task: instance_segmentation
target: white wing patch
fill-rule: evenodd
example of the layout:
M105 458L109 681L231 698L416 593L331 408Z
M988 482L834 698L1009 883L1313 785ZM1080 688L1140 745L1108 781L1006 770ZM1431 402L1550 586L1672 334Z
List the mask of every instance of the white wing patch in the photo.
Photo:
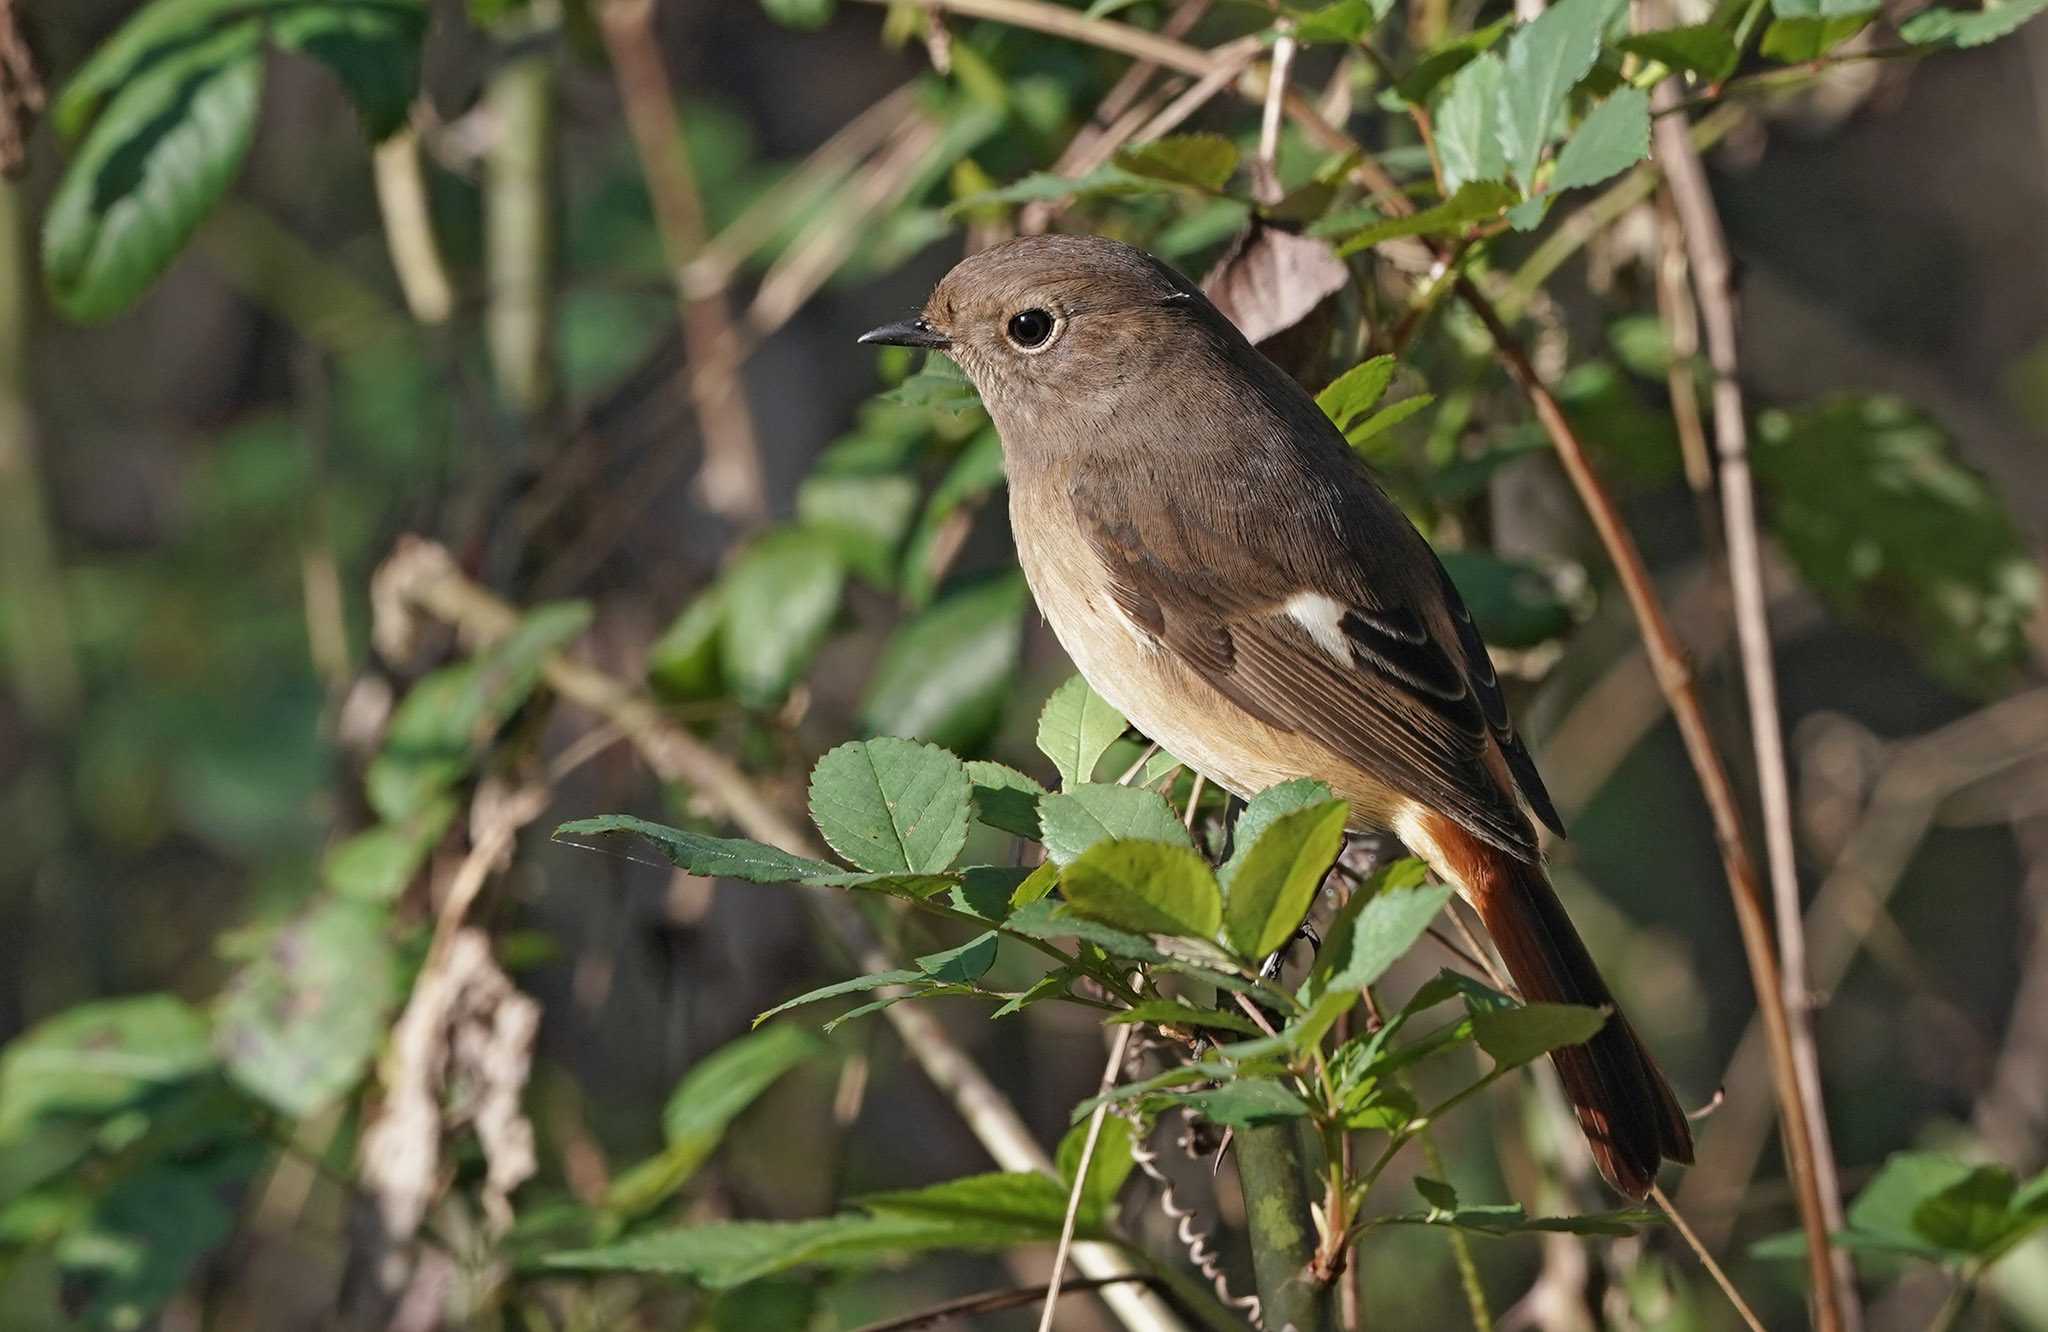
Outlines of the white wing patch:
M1284 604L1284 612L1309 634L1320 647L1347 668L1354 665L1349 643L1341 623L1348 607L1335 599L1320 593L1305 591L1294 594Z

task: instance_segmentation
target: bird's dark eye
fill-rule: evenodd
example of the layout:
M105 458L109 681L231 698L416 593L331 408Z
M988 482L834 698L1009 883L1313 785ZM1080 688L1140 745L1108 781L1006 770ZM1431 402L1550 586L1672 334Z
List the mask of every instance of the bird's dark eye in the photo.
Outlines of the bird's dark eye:
M1046 343L1053 331L1055 321L1050 313L1042 309L1032 308L1013 315L1008 322L1007 330L1010 340L1022 349L1035 349Z

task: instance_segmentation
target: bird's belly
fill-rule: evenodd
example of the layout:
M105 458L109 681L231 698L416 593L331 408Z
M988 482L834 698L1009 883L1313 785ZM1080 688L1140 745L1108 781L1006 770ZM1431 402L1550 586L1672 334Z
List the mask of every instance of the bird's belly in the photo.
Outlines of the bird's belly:
M1305 735L1275 729L1244 711L1130 622L1114 602L1085 542L1048 540L1042 529L1033 538L1020 524L1018 540L1023 567L1037 603L1065 651L1092 688L1149 738L1199 773L1244 798L1280 782L1305 777L1321 780L1352 805L1352 828L1393 828L1407 800L1370 780Z

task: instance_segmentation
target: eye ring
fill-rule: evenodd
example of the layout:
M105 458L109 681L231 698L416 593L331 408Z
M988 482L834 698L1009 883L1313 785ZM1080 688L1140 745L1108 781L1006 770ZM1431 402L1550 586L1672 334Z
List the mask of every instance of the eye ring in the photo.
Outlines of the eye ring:
M1027 354L1035 354L1044 350L1050 345L1061 328L1062 322L1056 315L1042 308L1032 307L1013 314L1005 324L1005 335L1014 348Z

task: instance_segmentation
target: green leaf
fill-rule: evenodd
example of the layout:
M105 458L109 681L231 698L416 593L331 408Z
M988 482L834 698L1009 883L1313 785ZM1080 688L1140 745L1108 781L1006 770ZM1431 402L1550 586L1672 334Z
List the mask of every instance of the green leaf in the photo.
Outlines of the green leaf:
M1037 747L1055 764L1063 786L1072 787L1092 780L1096 765L1111 743L1129 726L1124 717L1091 689L1086 680L1077 674L1053 691L1042 710L1037 729Z
M810 530L786 528L758 540L742 554L724 576L726 620L720 643L722 673L742 701L757 707L773 707L809 665L841 605L846 570L838 546L827 535Z
M1003 922L1003 930L1028 938L1050 940L1070 937L1080 939L1116 956L1146 963L1164 963L1167 957L1145 937L1078 914L1064 904L1048 898L1040 898L1018 907Z
M1092 847L1064 869L1061 877L1062 889L1073 910L1122 929L1148 934L1212 938L1221 922L1222 906L1220 889L1208 864L1187 847L1152 841L1104 841Z
M1005 1192L956 1190L957 1206L948 1210L942 1196L920 1210L911 1194L880 1196L869 1203L901 1203L877 1215L850 1214L800 1222L731 1222L656 1231L606 1247L551 1254L546 1265L564 1269L633 1271L677 1275L712 1290L724 1290L767 1275L811 1264L850 1265L872 1263L893 1255L945 1249L996 1250L1057 1237L1066 1199L1048 1226L1042 1212L1043 1197L1058 1194L1059 1182L1036 1175L1013 1177L1039 1183L1014 1185ZM984 1216L969 1206L976 1203L1007 1209ZM1096 1238L1099 1232L1091 1229L1083 1237Z
M821 28L831 21L836 8L836 0L761 0L764 11L776 22L795 29L809 31Z
M1405 75L1395 82L1394 92L1407 103L1421 104L1427 102L1432 92L1445 80L1462 70L1464 66L1492 47L1509 29L1513 21L1511 17L1504 17L1471 32L1449 40L1432 49Z
M2048 9L2048 0L2007 0L2002 4L1990 5L1975 11L1937 7L1924 10L1903 23L1898 30L1902 39L1915 46L1962 48L1978 46L2008 35L2025 22Z
M1309 1112L1308 1107L1296 1093L1276 1081L1257 1078L1242 1078L1207 1091L1162 1094L1157 1099L1163 1103L1188 1106L1214 1123L1233 1128L1244 1128L1305 1117Z
M1661 63L1672 69L1692 72L1711 82L1719 82L1733 73L1739 62L1739 54L1730 35L1716 24L1707 23L1665 29L1623 37L1614 44L1618 49Z
M509 635L474 659L438 670L416 682L394 713L381 750L365 773L365 794L372 808L387 822L404 822L467 775L482 750L525 703L540 682L546 657L579 636L591 621L587 603L569 602L540 606L529 612Z
M1453 193L1469 182L1503 179L1507 165L1500 143L1498 124L1500 92L1506 69L1500 57L1489 52L1475 57L1447 82L1434 111L1435 142L1446 189Z
M664 698L677 701L689 701L716 697L723 692L720 639L727 615L722 587L714 583L698 594L649 647L646 671L651 687Z
M1997 1166L1978 1166L1961 1179L1921 1202L1913 1211L1911 1222L1914 1231L1933 1245L1954 1253L1982 1256L1998 1251L2018 1219L2010 1212L2015 1180L2009 1171Z
M797 490L796 513L802 529L829 538L838 548L845 565L872 584L885 589L893 586L899 549L917 513L921 499L917 482L907 474L827 471L808 476Z
M978 432L968 441L932 491L906 547L900 586L905 602L914 608L927 605L935 591L942 561L936 557L953 525L966 521L965 506L979 502L1002 486L1004 477L1000 438L992 427Z
M1775 17L1781 19L1812 18L1832 18L1867 15L1876 8L1867 0L1771 0L1771 8Z
M1226 892L1225 935L1240 956L1257 961L1285 945L1306 914L1326 874L1343 848L1349 806L1339 800L1280 815L1261 835L1241 861L1234 860L1221 877Z
M555 831L554 837L626 834L641 836L654 844L674 865L693 874L767 884L832 882L845 874L839 867L823 861L791 855L777 848L749 840L717 838L656 823L629 815L604 815L561 824Z
M1528 648L1557 638L1572 628L1571 610L1561 599L1552 580L1538 569L1479 550L1442 550L1438 556L1487 642L1509 648Z
M1402 218L1391 218L1364 228L1344 241L1337 252L1341 255L1349 255L1397 237L1444 234L1462 231L1476 223L1494 220L1518 197L1511 187L1496 181L1476 181L1462 186L1448 201ZM1568 5L1580 0L1564 0Z
M1108 1218L1118 1193L1134 1168L1132 1129L1129 1121L1117 1115L1106 1115L1103 1121L1089 1165L1087 1180L1082 1193L1081 1214L1090 1218ZM1071 1127L1060 1142L1056 1155L1056 1165L1059 1176L1071 1191L1088 1132L1088 1124L1084 1121Z
M1247 1017L1221 1009L1199 1007L1178 999L1156 999L1142 1002L1111 1017L1108 1021L1115 1024L1141 1023L1184 1027L1192 1029L1218 1029L1253 1036L1260 1034L1260 1028Z
M1335 0L1318 8L1295 11L1295 36L1302 44L1329 43L1348 45L1356 43L1368 35L1392 11L1392 0Z
M755 1280L719 1293L711 1305L709 1332L761 1332L768 1329L785 1329L796 1332L812 1327L821 1301L820 1287L802 1276Z
M915 962L922 973L933 980L948 984L969 985L979 980L993 966L1000 942L995 931L988 931L957 947L919 957Z
M1220 192L1236 169L1239 155L1235 144L1220 135L1208 133L1191 133L1165 137L1144 145L1117 153L1114 164L1132 174L1196 188L1212 193Z
M1036 840L1040 833L1038 803L1046 789L1029 776L1002 764L984 760L972 760L967 763L977 815L982 823L1017 836Z
M1871 9L1863 12L1838 15L1776 18L1766 29L1759 48L1764 56L1788 64L1799 64L1818 59L1859 33L1877 17L1878 11Z
M124 1332L153 1324L156 1315L192 1278L193 1271L232 1234L238 1214L230 1201L242 1197L267 1157L263 1145L249 1136L192 1135L138 1169L116 1176L93 1201L89 1214L54 1246L68 1315L64 1326Z
M883 737L844 744L827 753L814 768L810 785L810 811L826 841L845 858L864 869L880 872L935 873L947 869L963 846L972 811L971 785L964 765L956 756L934 745Z
M861 724L872 732L921 738L951 748L968 748L992 733L1010 694L1021 648L1023 619L1029 595L1021 576L1013 574L953 593L899 627L890 637L868 682L860 710Z
M1392 355L1379 355L1362 362L1346 371L1316 395L1317 405L1340 431L1347 429L1358 417L1372 408L1384 394L1398 367Z
M419 85L422 45L428 18L423 0L374 0L368 3L329 0L325 3L280 6L270 25L271 39L283 48L299 51L323 64L341 83L371 139L381 140L404 126Z
M1606 1023L1608 1014L1602 1009L1567 1004L1533 1003L1512 1008L1483 1010L1472 1015L1474 1035L1481 1048L1502 1067L1517 1067L1557 1048L1582 1043L1592 1037Z
M358 903L338 900L324 903L278 930L262 953L231 980L216 1009L217 1038L231 1076L247 1090L292 1118L302 1118L330 1105L361 1078L384 1035L387 1012L396 997L396 962L384 932L384 912Z
M979 396L972 383L950 361L934 356L914 375L880 396L882 400L906 406L924 408L955 415L981 410Z
M1267 828L1284 815L1326 803L1333 798L1330 788L1323 782L1309 778L1296 778L1267 788L1252 796L1237 820L1232 837L1233 852L1220 869L1219 877L1226 881L1233 875Z
M1622 0L1560 0L1534 19L1518 27L1508 41L1498 107L1499 136L1507 167L1526 194L1533 191L1537 167L1556 130L1572 87L1592 69L1607 25L1622 6Z
M1376 876L1377 891L1361 887L1336 917L1298 996L1310 1013L1291 1028L1291 1039L1302 1049L1319 1042L1335 1021L1357 1001L1360 989L1373 983L1420 938L1451 896L1451 889L1441 885L1422 885L1420 862L1402 861Z
M402 895L456 816L458 803L444 796L430 802L401 823L382 823L356 834L333 846L323 858L322 881L339 895L366 902L389 903Z
M1435 395L1424 392L1391 404L1354 426L1346 434L1347 442L1370 459L1381 455L1385 451L1366 447L1376 438L1434 403Z
M921 971L900 969L888 971L867 973L808 991L760 1013L752 1020L756 1028L772 1018L793 1009L849 994L861 993L888 986L920 986L930 984L930 979Z
M992 1225L1006 1227L1014 1234L1056 1238L1063 1224L1068 1202L1068 1184L1037 1173L1005 1172L961 1177L919 1189L869 1194L856 1199L857 1204L880 1217L920 1220L971 1227ZM1083 1216L1077 1230L1099 1231L1099 1216Z
M1043 840L1049 858L1064 868L1097 843L1109 839L1141 839L1192 848L1193 844L1183 824L1165 800L1155 792L1141 788L1089 783L1043 797L1038 804Z
M1589 112L1560 153L1548 188L1553 192L1597 184L1642 161L1649 153L1650 113L1647 93L1623 86Z
M126 1110L153 1091L198 1075L216 1064L205 1017L181 1000L163 993L92 1002L62 1011L17 1036L0 1051L0 1145L16 1139L39 1120L61 1117L98 1119Z
M768 1088L797 1065L828 1048L813 1035L799 1026L780 1024L736 1038L698 1062L672 1091L662 1115L666 1149L616 1178L605 1200L608 1206L630 1215L643 1213L680 1189L717 1149L731 1123Z
M1956 456L1940 429L1895 399L1843 397L1795 411L1766 411L1759 416L1754 462L1774 518L1773 531L1804 577L1838 613L1864 626L1906 640L1939 677L1958 687L1990 692L2006 681L2025 652L2025 630L2041 601L2042 575L1999 492Z
M253 136L263 77L260 21L253 18L230 24L158 58L116 88L71 160L45 214L42 263L54 301L68 316L83 321L105 320L126 308L166 269L239 172Z

